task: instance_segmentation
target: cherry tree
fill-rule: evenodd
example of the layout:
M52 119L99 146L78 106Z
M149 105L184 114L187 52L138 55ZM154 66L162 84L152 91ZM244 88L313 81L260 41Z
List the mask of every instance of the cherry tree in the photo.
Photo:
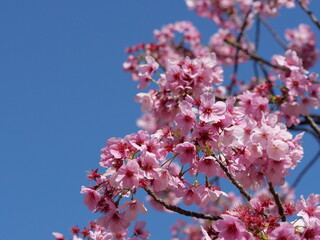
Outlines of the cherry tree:
M97 213L97 219L84 228L72 227L72 240L91 239L95 240L118 239L142 240L151 238L146 222L138 220L140 214L148 214L145 201L158 211L174 213L190 217L190 221L178 221L171 229L172 239L320 239L320 195L315 193L295 199L294 188L319 156L310 161L290 187L286 180L289 172L295 169L305 154L301 144L304 134L310 134L320 141L320 117L316 114L320 104L320 85L317 74L308 70L316 64L319 55L314 31L320 31L320 23L309 8L310 0L220 0L186 0L186 6L201 17L208 18L220 28L211 37L208 44L203 43L200 33L192 23L185 21L169 24L154 32L155 42L137 44L127 49L128 58L123 65L124 70L130 73L141 92L135 96L135 101L140 104L143 114L137 123L142 130L127 135L122 138L110 138L101 152L101 161L87 175L89 186L82 186L81 191L84 196L84 203L90 211ZM311 25L302 24L283 33L286 41L282 40L269 23L269 18L276 18L281 8L299 8L309 16ZM277 43L283 48L283 52L276 53L269 59L259 56L260 25L264 26ZM239 67L252 61L252 78L240 82ZM224 179L235 188L235 192L227 192L219 183L219 179ZM224 78L224 67L233 67L231 78ZM54 232L55 240L66 240L63 234ZM139 198L138 191L145 193L146 198Z

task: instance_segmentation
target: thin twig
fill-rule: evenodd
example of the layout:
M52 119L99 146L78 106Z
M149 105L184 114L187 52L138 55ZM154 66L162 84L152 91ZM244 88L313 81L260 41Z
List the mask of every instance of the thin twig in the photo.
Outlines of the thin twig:
M245 29L248 23L248 19L251 12L251 8L246 14L244 18L243 24L242 25L240 29L240 32L236 40L236 43L240 45L240 42L243 35ZM234 74L235 76L238 70L238 66L239 52L239 48L236 49L235 60L234 70Z
M259 51L258 50L260 39L260 24L259 13L257 16L256 26L255 39L255 51ZM253 64L254 71L256 79L257 84L259 80L259 75L258 66L256 61L254 61Z
M153 192L148 188L144 186L144 190L157 202L163 206L167 209L172 211L183 215L197 218L202 219L212 220L215 221L223 218L219 217L221 216L217 216L206 214L190 211L188 211L179 207L171 205L166 202L160 198Z
M278 208L279 216L280 214L282 222L286 222L286 217L284 213L284 209L279 196L277 192L275 190L271 182L268 182L269 188L269 190L273 196L275 201Z
M303 169L299 174L298 176L295 180L291 186L292 188L296 188L298 184L299 184L301 180L307 172L316 162L319 159L320 155L320 149L315 156L313 158Z
M235 185L243 196L249 201L252 199L251 193L250 195L244 188L235 178L230 172L227 167L223 164L223 162L216 157L215 158L215 159L218 163L222 169L226 174L233 184L234 185Z
M310 11L306 5L301 2L301 0L297 0L297 1L300 6L309 16L312 21L318 28L319 30L320 28L320 23L314 14Z
M319 139L320 137L320 129L319 127L315 122L312 117L308 116L305 116L305 118L306 120L313 129L318 135Z
M259 14L258 18L264 25L272 35L279 45L285 50L287 50L287 46L278 35L273 29L269 23L262 17Z
M284 67L276 65L275 65L264 59L254 53L249 52L248 50L243 48L238 44L234 42L227 39L223 40L228 44L237 48L242 51L248 55L254 60L267 65L275 69L281 70L284 71L288 71L288 69Z

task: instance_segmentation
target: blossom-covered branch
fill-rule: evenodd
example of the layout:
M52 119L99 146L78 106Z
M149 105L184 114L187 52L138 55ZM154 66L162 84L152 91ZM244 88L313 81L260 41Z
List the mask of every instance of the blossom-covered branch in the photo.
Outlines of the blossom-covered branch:
M281 217L281 219L284 223L286 221L286 217L285 215L283 206L278 194L275 190L271 182L268 182L269 188L269 190L273 196L277 206L279 213Z
M215 158L215 162L216 160L220 166L226 174L233 184L235 186L236 186L243 196L249 201L253 198L252 197L244 188L235 178L230 172L226 166L217 158Z
M223 219L219 216L215 216L207 214L200 213L192 211L188 211L177 206L174 206L167 203L161 199L153 192L149 189L148 188L144 188L145 191L157 202L162 205L167 209L174 212L181 214L186 216L193 217L201 219L211 220L215 221L221 219Z
M81 188L85 204L91 212L99 213L99 218L82 231L76 228L71 231L75 240L83 239L98 240L114 239L143 240L150 238L150 232L145 230L146 222L137 221L139 215L148 213L147 206L163 212L173 212L193 218L194 223L179 222L172 229L173 239L233 239L237 240L270 239L317 239L320 235L320 195L315 194L295 200L293 191L285 181L303 158L302 133L293 136L289 130L296 130L306 123L312 127L306 130L320 137L319 119L311 114L320 107L320 86L317 73L307 71L318 61L315 35L310 26L302 24L292 29L286 29L284 35L289 44L284 43L265 19L277 16L281 8L293 8L296 4L291 0L272 1L212 0L186 0L187 6L199 15L215 22L219 28L211 37L208 44L202 43L201 34L191 22L185 21L172 23L154 31L155 42L137 44L127 49L128 59L123 65L124 70L130 73L140 92L136 94L135 101L140 104L143 115L137 122L142 130L119 138L110 138L101 152L100 169L93 170L88 173L89 186ZM256 52L261 51L260 21L264 24L279 44L285 49L285 53L275 53L269 62ZM253 78L241 82L236 75L241 64L250 60L254 62ZM241 195L224 192L224 185L220 186L219 179L227 179L239 190ZM230 84L226 85L223 70L225 66L234 66ZM319 156L319 152L297 178L292 186L296 186ZM251 27L256 20L255 38L252 43L249 38ZM309 15L313 16L306 6L309 0L298 2ZM139 199L139 190L147 192L147 199ZM63 234L53 233L57 240L65 240ZM289 216L296 218L296 222L288 222ZM263 72L264 78L259 78L259 70ZM193 211L187 209L193 205Z

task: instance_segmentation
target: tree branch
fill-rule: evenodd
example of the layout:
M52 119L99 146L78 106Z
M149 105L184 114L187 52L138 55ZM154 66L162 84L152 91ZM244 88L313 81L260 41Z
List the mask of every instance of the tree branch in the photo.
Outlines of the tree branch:
M224 165L222 161L220 161L216 156L215 159L218 163L222 169L226 174L233 184L234 185L235 185L243 196L247 198L247 199L249 202L252 198L251 194L248 193L244 188L235 178L230 172L226 166Z
M250 53L248 50L243 48L238 44L227 39L223 40L228 44L237 48L245 53L251 57L251 59L252 59L259 62L263 64L265 64L275 69L281 70L284 71L288 71L288 69L287 68L276 65L275 65L264 59L254 53Z
M286 217L284 213L284 209L278 194L275 190L271 182L268 182L269 188L269 190L273 196L275 201L278 208L279 216L280 214L282 222L285 222L286 221Z
M273 29L270 25L264 18L259 15L258 14L258 19L261 21L271 34L279 45L285 50L287 50L287 46L278 35Z
M301 0L297 0L297 1L300 6L309 16L311 20L318 28L319 30L320 28L320 23L314 14L309 10L307 6L302 3Z
M246 14L244 18L243 24L242 25L240 29L240 32L236 40L236 43L240 45L240 42L243 35L245 29L248 23L248 19L251 12L251 8ZM234 74L236 74L238 69L239 50L239 48L237 48L236 51L235 57Z
M319 127L315 122L312 117L308 116L305 116L306 121L307 121L312 128L318 135L319 139L320 137L320 129Z
M211 220L215 221L223 218L220 217L207 214L206 214L190 211L188 211L177 206L170 205L160 198L153 192L148 188L146 187L142 188L157 202L163 206L167 209L172 211L183 215L197 218L202 219Z
M296 187L300 182L301 180L307 172L316 162L319 159L320 155L320 149L315 156L313 158L303 169L299 174L297 178L295 180L291 186L292 188L296 188Z

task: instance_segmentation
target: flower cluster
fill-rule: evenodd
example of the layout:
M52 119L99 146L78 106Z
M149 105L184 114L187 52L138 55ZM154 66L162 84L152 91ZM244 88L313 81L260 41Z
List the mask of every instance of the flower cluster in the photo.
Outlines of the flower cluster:
M320 85L317 80L319 74L313 73L308 74L308 71L304 69L302 59L298 57L297 53L292 50L288 50L284 56L278 55L273 56L273 62L277 65L285 68L287 70L279 72L279 79L283 82L284 86L281 87L282 96L277 95L273 98L275 102L280 105L282 111L281 114L283 118L285 118L287 126L296 125L300 123L300 117L301 115L305 116L310 114L308 109L318 109L320 105Z
M270 239L274 240L281 239L317 239L320 233L319 220L320 200L319 202L320 195L311 194L306 201L301 195L301 200L294 202L286 201L285 210L288 215L292 215L295 213L302 218L292 222L278 222L278 218L265 214L272 212L276 213L276 205L271 196L266 192L261 192L247 204L243 204L235 203L239 206L230 211L226 211L226 214L221 214L221 219L214 222L205 222L201 221L197 223L190 224L183 221L179 221L171 229L173 239L203 239L207 240L216 239L244 239L248 240L259 239Z
M285 34L286 40L290 41L288 47L294 51L297 52L298 56L301 58L303 67L306 69L308 69L313 66L316 62L319 54L316 48L316 42L315 33L313 32L312 31L311 27L305 24L300 24L297 29L287 29Z
M174 212L195 218L192 223L179 221L171 229L173 239L240 239L320 239L320 195L314 194L296 201L292 190L285 182L290 170L294 170L303 157L301 142L304 132L293 136L287 128L301 123L301 118L310 116L310 109L318 109L320 104L320 85L317 80L318 75L307 71L317 60L316 39L309 26L302 24L296 29L287 30L288 50L283 54L275 54L270 62L260 57L255 47L245 35L259 15L275 17L281 7L292 8L296 5L292 0L263 1L235 0L186 0L187 6L197 12L200 16L212 19L220 28L211 38L207 47L201 43L201 35L191 23L185 21L167 25L160 30L154 30L155 43L140 44L128 48L128 59L123 65L125 71L131 72L133 80L138 82L138 89L142 91L135 96L135 101L139 103L144 114L137 122L143 130L127 135L123 138L110 138L101 152L100 169L91 170L88 174L89 186L80 188L89 211L100 214L98 219L82 230L77 227L72 228L73 240L101 240L114 239L145 240L151 237L144 221L137 221L139 215L148 213L144 201L139 200L138 194L145 191L149 205L160 211ZM258 77L258 68L251 83L238 86L240 91L233 94L230 86L225 88L222 65L235 66L231 84L239 83L236 76L238 65L249 60L260 66L265 78ZM229 181L242 197L224 191L219 184L219 178ZM61 233L52 233L57 240L66 240ZM320 131L313 122L312 127L320 138ZM305 8L310 1L298 1ZM190 206L198 212L186 210ZM290 223L286 217L296 218ZM271 68L269 73L266 65Z
M73 227L71 228L71 232L73 236L72 240L83 240L87 239L96 240L114 240L112 239L119 240L142 240L149 239L150 235L149 231L144 229L146 225L147 224L143 221L137 221L134 226L134 227L132 231L132 237L128 237L130 231L126 230L125 230L117 232L112 232L98 224L94 222L90 222L90 223L89 227L84 227L82 230L77 227ZM55 232L53 234L56 240L66 240L66 239L63 234Z
M235 28L239 28L241 21L241 14L244 15L251 11L256 14L260 14L267 17L276 17L281 7L291 8L295 7L294 1L290 0L272 0L268 1L260 0L185 0L187 5L189 9L195 10L198 15L202 17L211 19L219 26L226 29ZM309 4L309 1L303 1L304 4Z

